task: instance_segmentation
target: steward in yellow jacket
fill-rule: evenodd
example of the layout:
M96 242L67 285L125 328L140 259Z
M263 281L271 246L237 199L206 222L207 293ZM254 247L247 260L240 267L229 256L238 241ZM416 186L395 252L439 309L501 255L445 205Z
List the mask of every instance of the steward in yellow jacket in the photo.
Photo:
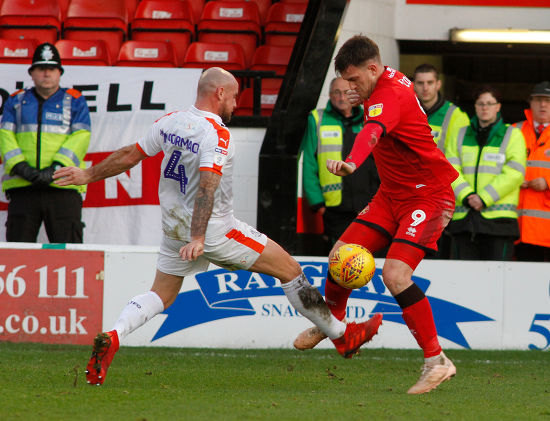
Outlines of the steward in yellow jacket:
M452 256L458 259L468 259L509 260L513 253L513 240L519 237L518 218L517 210L520 187L524 179L526 157L524 140L520 130L504 124L499 112L497 120L488 126L480 127L478 117L473 117L470 126L461 128L454 139L447 145L447 158L459 173L459 177L452 184L456 197L455 211L449 229L453 237ZM469 197L476 194L480 201L479 211L472 207Z

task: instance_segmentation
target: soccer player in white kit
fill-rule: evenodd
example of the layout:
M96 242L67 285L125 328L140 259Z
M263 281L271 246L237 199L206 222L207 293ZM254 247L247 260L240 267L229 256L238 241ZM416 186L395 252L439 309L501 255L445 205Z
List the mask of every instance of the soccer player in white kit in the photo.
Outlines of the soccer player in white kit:
M232 173L235 148L229 131L223 124L229 121L236 106L238 83L230 73L220 68L210 68L201 75L198 85L196 103L189 110L167 114L153 124L147 135L136 144L121 148L96 165L84 170L73 167L64 167L54 173L55 183L62 186L86 184L119 174L131 168L147 157L164 152L159 185L159 199L162 211L163 236L158 257L156 276L150 291L132 298L122 311L112 330L98 334L94 340L92 356L87 366L86 374L88 383L95 385L103 384L109 366L124 337L170 306L176 299L185 276L206 270L210 262L230 270L243 269L266 274L280 279L285 294L292 305L330 337L341 355L351 357L361 346L375 335L381 322L381 315L377 315L365 322L358 324L339 321L330 312L318 290L310 284L296 261L274 241L233 216L232 199Z

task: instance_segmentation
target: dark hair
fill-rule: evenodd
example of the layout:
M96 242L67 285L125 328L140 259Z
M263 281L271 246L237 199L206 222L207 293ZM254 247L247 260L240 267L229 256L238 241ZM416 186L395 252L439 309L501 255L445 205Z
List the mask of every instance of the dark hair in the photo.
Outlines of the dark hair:
M380 53L377 44L368 37L361 35L356 35L346 41L339 50L335 58L335 69L338 75L339 74L344 71L350 66L360 66L366 61L372 59L380 60Z
M474 103L482 94L487 93L491 94L496 100L499 104L501 102L502 98L500 91L496 88L490 85L482 85L474 89L473 93L473 97Z
M427 63L425 63L420 65L415 68L413 76L415 77L417 73L434 73L437 80L438 78L439 80L439 73L435 66L432 66L434 65Z

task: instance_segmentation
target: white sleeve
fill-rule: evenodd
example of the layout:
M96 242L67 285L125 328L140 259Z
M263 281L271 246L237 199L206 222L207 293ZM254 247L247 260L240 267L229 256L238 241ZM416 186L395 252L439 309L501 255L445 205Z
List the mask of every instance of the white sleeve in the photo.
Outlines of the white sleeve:
M226 162L228 157L228 150L230 142L230 133L225 127L220 127L209 130L204 141L200 158L200 169L209 169L221 175L223 166Z
M162 137L161 132L159 120L152 125L145 136L137 142L140 148L149 156L154 156L162 150L163 136Z

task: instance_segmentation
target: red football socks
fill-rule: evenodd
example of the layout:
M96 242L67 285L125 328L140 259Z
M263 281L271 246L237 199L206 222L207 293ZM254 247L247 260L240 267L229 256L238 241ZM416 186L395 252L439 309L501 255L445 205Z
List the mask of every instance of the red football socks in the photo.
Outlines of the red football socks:
M426 296L423 299L403 309L403 318L417 342L424 352L424 357L427 358L435 356L440 354L442 349L438 341L437 333L430 304Z
M332 313L338 320L342 320L346 317L346 313L347 301L352 291L352 290L340 286L333 281L329 273L327 279L325 283L325 296L327 305Z

